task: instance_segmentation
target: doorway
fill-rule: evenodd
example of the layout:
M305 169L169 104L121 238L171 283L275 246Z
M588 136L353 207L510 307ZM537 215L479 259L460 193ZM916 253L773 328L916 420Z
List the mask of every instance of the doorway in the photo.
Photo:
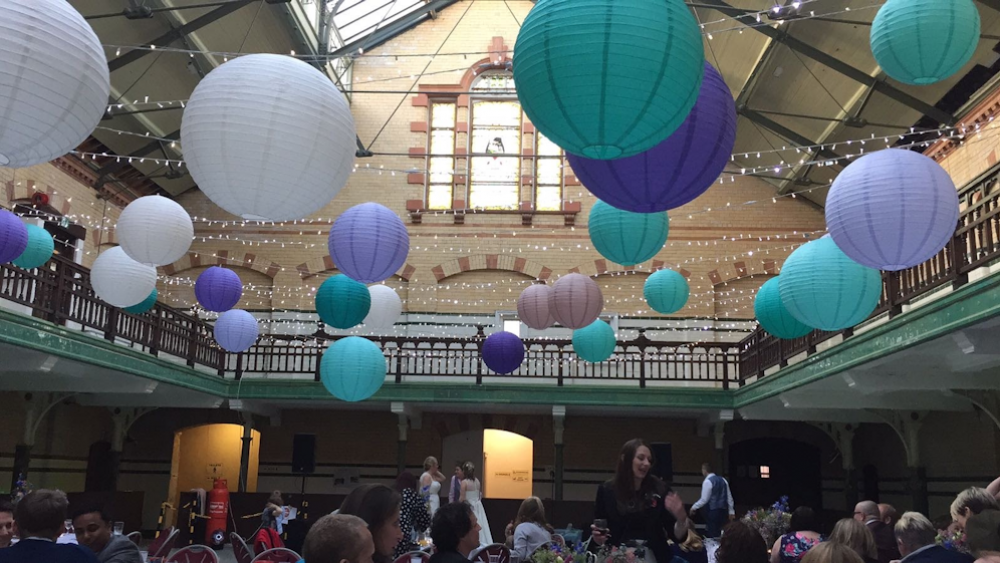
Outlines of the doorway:
M729 480L736 505L749 508L770 506L782 496L788 496L790 509L800 506L808 506L819 512L822 508L822 486L820 450L810 444L789 439L771 438L760 438L739 442L729 447Z

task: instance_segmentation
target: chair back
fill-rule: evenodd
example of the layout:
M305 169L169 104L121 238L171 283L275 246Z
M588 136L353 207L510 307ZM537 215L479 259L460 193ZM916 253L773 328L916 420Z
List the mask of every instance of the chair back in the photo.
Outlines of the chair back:
M492 544L481 548L470 557L471 561L483 563L490 563L490 556L498 556L498 563L510 563L511 559L511 552L504 544Z
M290 549L283 547L279 547L263 551L256 556L252 561L256 563L298 563L302 558L299 554Z
M166 559L175 546L179 533L178 529L172 527L168 529L170 535L166 535L167 529L161 534L160 538L164 538L162 542L154 550L151 544L148 554L149 559L159 558Z
M551 539L552 543L561 547L566 547L566 542L563 536L559 534L552 534Z
M405 553L397 558L393 563L410 563L416 559L419 559L423 563L427 563L430 561L431 555L424 551L414 551Z
M138 546L141 542L142 537L141 532L137 531L133 531L125 536L136 545Z
M191 545L182 548L166 559L166 563L219 563L219 557L212 548L202 545Z
M151 558L152 557L156 556L162 546L172 534L175 528L172 526L160 531L158 535L153 540L148 547L148 552Z
M253 559L253 555L249 547L243 538L238 533L230 533L230 539L234 554L237 563L251 563Z

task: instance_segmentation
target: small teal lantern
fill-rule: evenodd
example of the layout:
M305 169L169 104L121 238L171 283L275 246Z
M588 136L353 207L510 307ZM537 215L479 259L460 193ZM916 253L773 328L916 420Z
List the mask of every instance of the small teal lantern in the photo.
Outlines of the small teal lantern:
M758 292L754 302L754 312L760 325L769 333L781 339L792 339L804 336L812 332L813 328L806 325L797 320L782 304L779 291L779 277L774 277L765 282Z
M605 321L598 319L588 326L573 332L572 341L574 350L578 357L588 362L597 363L607 360L614 352L617 342L613 328Z
M32 269L41 267L49 261L54 252L54 241L51 235L42 227L32 224L25 224L28 235L27 246L20 256L13 261L14 265L24 269Z
M796 319L806 325L828 331L834 331L852 327L866 319L876 307L882 292L881 274L878 270L861 265L853 261L839 248L831 237L827 236L808 243L795 250L785 263L779 278L779 290L781 302Z
M367 286L344 275L340 274L325 280L318 290L315 298L316 310L321 319L328 325L338 329L349 329L363 322L370 310L371 304L371 297Z
M937 83L955 74L971 59L980 40L981 22L979 12L973 0L887 0L875 17L870 34L872 52L880 67L891 77L901 82L914 85L925 85Z
M134 315L141 315L151 310L157 302L158 296L158 290L154 288L148 297L137 305L131 306L124 309L127 312Z
M338 399L349 402L358 402L368 399L378 391L384 383L387 371L385 359L381 350L372 342L362 337L352 336L338 340L324 352L320 367L321 382L328 391Z
M685 277L676 271L670 270L659 270L647 278L643 290L644 296L650 307L655 311L662 314L672 314L682 309L687 303L689 296L689 286Z
M588 221L588 228L592 242L600 254L611 261L624 266L631 266L642 263L654 257L663 248L669 234L669 220L666 212L652 213L636 213L619 209L598 200L591 209Z

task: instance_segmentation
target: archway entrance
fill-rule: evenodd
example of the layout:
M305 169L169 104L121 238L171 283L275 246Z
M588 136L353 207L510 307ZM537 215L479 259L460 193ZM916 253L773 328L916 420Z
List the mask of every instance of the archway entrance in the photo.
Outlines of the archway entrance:
M782 496L788 496L791 509L801 505L808 506L818 511L822 509L822 486L820 452L818 448L807 443L787 439L773 438L761 438L738 442L729 448L730 482L735 502L740 505L749 507L770 506Z

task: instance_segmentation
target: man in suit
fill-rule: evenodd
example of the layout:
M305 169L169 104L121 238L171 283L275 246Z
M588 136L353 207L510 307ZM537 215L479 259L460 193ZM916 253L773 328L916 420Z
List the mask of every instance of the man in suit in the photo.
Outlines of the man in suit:
M112 534L112 520L103 510L93 507L88 507L75 511L73 518L73 525L78 543L94 552L101 563L143 563L139 549L131 540L124 536Z
M922 514L915 512L905 512L897 522L894 529L899 552L902 556L900 563L973 563L973 558L969 555L954 551L950 551L936 544L936 531L932 523Z
M459 501L461 493L461 482L463 479L463 473L462 468L463 462L457 462L451 479L448 498L449 498L449 503L454 503Z
M705 478L702 487L702 496L691 506L690 513L692 517L700 509L705 508L704 518L706 522L706 529L705 538L719 538L722 528L728 520L734 519L735 513L733 497L727 481L714 473L709 463L702 463L702 473Z
M28 494L17 503L14 514L14 532L21 540L15 545L6 549L0 549L0 563L99 563L92 551L77 545L55 543L63 530L67 514L68 502L66 495L60 491L39 489Z
M854 512L854 519L864 523L872 533L874 537L878 554L878 563L889 563L900 558L893 529L882 521L878 506L874 501L862 501L856 505Z
M896 509L892 505L884 503L879 503L878 506L881 520L890 527L894 527L897 522L899 517Z
M375 549L373 539L364 520L356 516L336 514L324 516L312 525L304 541L302 553L304 559L310 563L372 563Z

